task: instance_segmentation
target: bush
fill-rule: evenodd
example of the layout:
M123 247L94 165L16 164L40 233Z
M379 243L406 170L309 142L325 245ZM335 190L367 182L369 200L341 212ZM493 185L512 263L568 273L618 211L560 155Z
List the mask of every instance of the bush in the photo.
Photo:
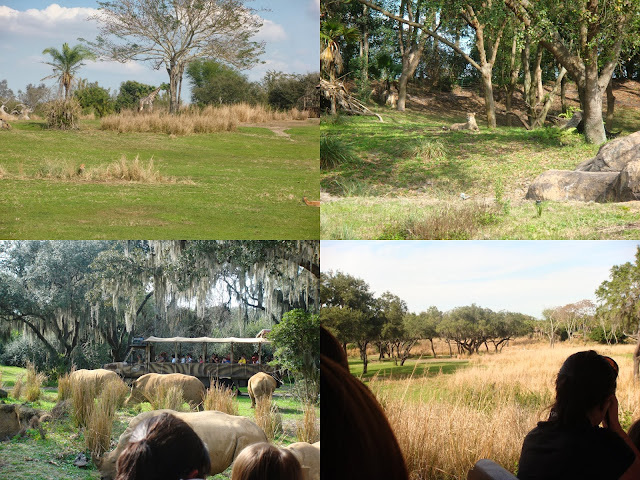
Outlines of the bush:
M113 112L115 108L115 104L110 95L109 91L101 87L100 88L96 82L84 88L78 90L74 93L74 97L77 99L83 110L83 113L87 114L93 112L97 117L101 118L106 115Z
M11 366L26 367L29 362L33 363L36 368L49 374L53 370L57 369L57 358L53 358L49 351L43 347L41 343L37 340L32 340L22 335L17 338L6 345L3 353L0 357L0 363Z
M53 129L68 130L78 128L78 119L83 110L80 104L75 98L73 98L66 100L56 100L46 104L45 109L48 127Z
M623 343L627 338L623 331L618 327L615 331L615 336L611 330L607 331L606 334L602 326L598 326L590 331L588 336L590 340L597 342L601 344L610 344Z

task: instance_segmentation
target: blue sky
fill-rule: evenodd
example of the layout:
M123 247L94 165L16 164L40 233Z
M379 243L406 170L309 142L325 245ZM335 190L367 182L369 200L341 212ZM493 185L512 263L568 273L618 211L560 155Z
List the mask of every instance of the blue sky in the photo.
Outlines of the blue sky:
M564 305L586 299L596 300L594 293L597 287L608 278L612 266L632 261L640 241L365 241L321 241L321 271L340 271L365 280L377 296L389 290L407 302L410 311L419 312L433 305L444 311L473 303L496 310L507 310L525 313L541 318L541 312L546 308Z
M51 74L51 68L41 62L49 59L41 54L45 48L52 47L60 48L64 42L74 45L78 43L78 38L94 39L98 32L95 23L85 20L99 6L95 0L61 0L56 2L49 0L0 0L0 80L7 79L9 87L16 93L30 83L39 84L43 78ZM258 12L265 22L257 39L266 41L266 52L262 59L265 63L243 72L252 81L260 80L268 70L302 74L319 70L319 0L258 0L247 2L247 6L257 9L267 8L271 11ZM135 80L153 85L169 81L165 70L155 71L149 65L132 63L126 65L110 62L85 62L78 75L113 91L125 80ZM182 99L189 100L189 86L186 80L183 84ZM46 80L46 85L55 86L54 80Z

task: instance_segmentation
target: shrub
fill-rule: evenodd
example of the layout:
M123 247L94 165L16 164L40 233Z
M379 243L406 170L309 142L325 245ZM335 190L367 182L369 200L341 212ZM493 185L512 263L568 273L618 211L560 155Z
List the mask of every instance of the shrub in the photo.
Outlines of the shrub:
M220 383L216 382L206 391L206 394L204 400L204 410L211 410L220 411L232 415L239 415L239 410L238 405L235 399L235 395L232 389Z
M113 112L115 107L108 90L98 86L97 81L84 88L78 90L74 93L74 97L77 99L85 114L93 112L97 117L101 118L106 115Z
M47 119L47 124L49 128L62 130L77 129L78 127L78 118L82 112L82 108L79 103L75 98L72 98L67 100L56 100L48 103L45 108Z
M605 334L605 332L602 326L597 326L590 331L588 336L590 340L597 342L601 344L610 344L623 343L627 338L623 331L619 328L615 329L615 333L610 329Z
M49 351L43 347L41 343L37 340L32 340L23 335L21 335L7 344L2 355L0 355L0 363L6 365L24 367L30 362L34 364L38 370L49 373L50 369L56 368L58 359L52 357Z

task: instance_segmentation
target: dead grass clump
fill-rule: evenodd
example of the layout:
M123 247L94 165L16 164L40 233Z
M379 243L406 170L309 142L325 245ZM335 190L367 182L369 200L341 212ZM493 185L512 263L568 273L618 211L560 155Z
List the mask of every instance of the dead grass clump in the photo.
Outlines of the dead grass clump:
M99 395L95 402L92 401L86 424L85 436L85 442L87 449L91 452L92 458L97 458L101 457L103 453L110 449L110 444L114 418L116 411L122 404L128 390L124 382L118 380L110 382L103 386Z
M224 385L214 381L209 389L207 389L204 401L204 410L214 410L223 412L232 415L239 415L239 408L237 403L235 400L235 395L232 389Z
M11 394L14 399L18 400L21 396L23 392L24 387L23 380L23 375L19 375L16 379Z
M70 373L66 373L58 378L58 394L57 399L59 403L70 398L71 396L71 386Z
M444 239L451 240L469 240L483 226L492 224L497 222L502 214L500 208L496 205L489 205L472 202L459 207L447 206L427 213L424 217L407 219L399 225L388 226L383 233L381 239L399 239L414 240L419 239L440 240Z
M263 396L263 397L256 399L256 404L254 412L256 424L263 430L268 440L273 441L277 435L283 432L282 419L277 407L271 400L272 400L271 396Z
M315 404L308 402L306 402L303 407L303 415L301 419L296 422L296 435L299 442L306 442L312 444L320 440L320 436L319 423L317 417Z
M140 113L132 111L125 111L105 117L101 120L101 129L106 130L114 130L120 133L135 132L164 133L171 135L186 135L196 133L215 133L234 130L239 123L263 123L272 121L293 120L305 120L310 117L310 111L294 109L287 111L277 111L261 105L244 104L239 104L219 106L208 106L203 109L193 106L186 109L174 116L166 112Z
M82 109L79 103L76 99L72 98L67 100L55 100L45 105L46 114L48 127L53 129L68 130L78 128L78 119L82 113Z
M184 401L181 388L176 385L167 386L165 385L160 385L160 387L152 394L148 400L153 410L164 409L168 409L176 411L183 411L182 405Z
M86 426L94 405L94 400L98 394L95 382L79 382L71 382L71 396L73 416L76 426Z
M8 176L9 174L7 170L1 165L0 166L0 179L2 179Z
M41 395L41 386L47 378L45 374L37 371L33 363L27 363L27 369L25 383L25 399L29 402L33 402L39 399Z

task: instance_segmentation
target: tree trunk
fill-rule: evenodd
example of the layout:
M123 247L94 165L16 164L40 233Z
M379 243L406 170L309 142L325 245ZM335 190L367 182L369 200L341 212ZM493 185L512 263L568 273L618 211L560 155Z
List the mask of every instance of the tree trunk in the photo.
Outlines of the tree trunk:
M363 375L367 373L368 361L367 352L367 348L368 342L364 341L366 342L358 342L360 353L361 360L363 361Z
M541 45L538 45L537 49L535 69L535 78L537 89L537 100L535 103L536 105L542 102L544 98L544 90L542 82L542 75L541 62L543 54L543 49Z
M636 344L636 347L633 354L633 376L636 383L640 378L640 328L638 334L638 340Z
M606 127L610 132L613 131L613 121L615 105L615 97L613 93L613 79L610 79L606 90L607 100L606 123Z
M170 81L170 97L169 112L173 114L177 113L178 109L178 99L179 68L173 64L166 68L169 75Z
M530 41L527 33L526 32L525 45L522 51L522 61L524 73L523 85L524 91L524 98L528 105L528 123L531 125L534 121L533 107L531 104L531 98L532 82L530 66Z
M429 339L430 342L433 355L434 358L436 358L436 353L434 347L433 339Z
M602 93L598 83L597 56L591 61L595 60L595 63L587 63L585 70L584 110L584 132L585 138L588 143L601 144L605 142L606 138L602 116Z
M507 125L512 127L512 119L510 113L511 113L513 96L516 87L520 69L516 67L517 38L515 34L514 35L511 51L510 62L510 77L508 87L507 85L506 105Z
M562 113L567 113L567 108L566 93L567 78L565 75L562 79L561 86L561 97Z
M421 59L425 47L427 35L423 35L425 38L421 41L420 45L413 45L409 47L409 51L404 53L402 60L402 72L398 82L398 96L397 111L405 111L407 91L407 85L410 78L412 78Z
M490 64L484 64L482 71L482 81L484 89L485 105L488 127L491 128L496 128L495 104L494 100L492 84L492 69Z

